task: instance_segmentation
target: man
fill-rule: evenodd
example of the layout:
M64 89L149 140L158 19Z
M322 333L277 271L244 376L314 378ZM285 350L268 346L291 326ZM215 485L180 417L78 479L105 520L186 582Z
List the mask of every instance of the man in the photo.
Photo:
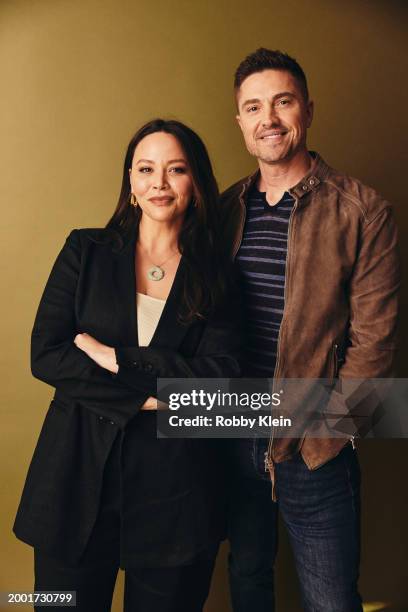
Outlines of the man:
M306 136L314 115L304 72L297 62L286 54L261 48L244 59L234 75L237 117L248 151L258 159L259 171L229 188L222 197L224 231L242 271L248 323L247 377L357 379L388 377L392 372L399 277L396 250L396 230L389 204L370 188L330 168L319 155L307 150ZM304 609L309 612L355 612L363 610L357 588L359 557L359 470L353 439L313 436L313 428L302 439L234 440L235 472L229 528L230 545L230 584L234 612L270 612L274 610L273 566L277 550L277 524L278 506L288 531L298 573ZM333 392L328 403L341 400L341 394Z

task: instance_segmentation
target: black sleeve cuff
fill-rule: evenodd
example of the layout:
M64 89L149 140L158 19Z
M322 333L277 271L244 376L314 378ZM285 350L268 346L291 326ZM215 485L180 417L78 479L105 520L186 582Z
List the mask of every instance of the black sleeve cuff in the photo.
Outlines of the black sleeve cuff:
M116 361L119 367L118 373L116 375L118 381L123 383L130 387L142 390L155 396L157 395L157 372L151 363L143 360L141 350L137 347L132 347L128 348L115 348Z

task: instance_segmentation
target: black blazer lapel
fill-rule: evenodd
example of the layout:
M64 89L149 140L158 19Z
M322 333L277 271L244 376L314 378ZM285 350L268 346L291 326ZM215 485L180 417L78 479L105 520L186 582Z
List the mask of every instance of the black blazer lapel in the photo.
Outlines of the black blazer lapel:
M158 347L162 346L174 350L178 349L190 325L179 321L178 308L182 296L182 292L185 275L185 259L182 257L179 264L173 283L159 322L149 346L154 347Z
M128 235L123 238L124 242L123 247L118 251L112 252L113 262L113 289L117 315L117 319L120 323L120 341L123 346L138 346L137 321L136 296L135 259L136 229L134 229Z
M113 253L113 290L115 294L115 299L118 319L121 323L120 328L120 338L124 346L138 346L136 293L135 252L137 234L135 229L123 238L124 244L121 250ZM190 325L179 321L178 308L182 294L183 285L185 276L185 262L182 256L179 264L171 289L157 327L149 346L156 347L162 346L177 351Z

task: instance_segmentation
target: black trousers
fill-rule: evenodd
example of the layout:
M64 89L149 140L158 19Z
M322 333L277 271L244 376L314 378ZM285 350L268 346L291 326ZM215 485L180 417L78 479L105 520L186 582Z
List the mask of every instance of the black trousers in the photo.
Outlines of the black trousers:
M208 595L215 559L198 561L189 565L167 568L138 568L125 570L124 612L201 612ZM110 612L117 572L119 568L118 564L104 560L96 560L70 567L51 557L35 551L35 590L68 591L76 591L76 612ZM61 612L62 607L46 607L48 611ZM44 607L34 607L39 612L43 612Z
M114 445L105 469L103 488L98 516L85 550L78 564L70 565L65 561L35 549L35 591L76 591L76 612L110 612L114 588L118 571L121 564L120 551L120 459L119 437ZM141 567L137 564L125 568L125 578L124 612L201 612L208 594L218 546L214 545L195 557L190 563L161 567ZM62 607L37 607L38 612L49 611L61 612ZM146 427L147 418L142 420Z

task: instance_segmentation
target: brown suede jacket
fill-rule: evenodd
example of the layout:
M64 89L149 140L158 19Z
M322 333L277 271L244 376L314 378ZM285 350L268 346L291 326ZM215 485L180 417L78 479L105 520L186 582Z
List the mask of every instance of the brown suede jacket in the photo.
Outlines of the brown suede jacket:
M393 373L393 362L396 345L396 324L400 278L397 245L397 232L390 204L369 187L329 167L318 154L313 154L314 161L309 172L290 192L295 201L289 224L284 311L279 337L274 381L286 378L366 379L391 377ZM271 438L267 463L272 475L273 463L288 459L299 450L310 470L319 467L338 454L349 439L313 436L313 426L300 438ZM246 198L249 188L259 177L259 171L228 188L221 196L223 235L235 258L241 243L246 213ZM330 397L329 402L339 401L339 394L334 391Z

